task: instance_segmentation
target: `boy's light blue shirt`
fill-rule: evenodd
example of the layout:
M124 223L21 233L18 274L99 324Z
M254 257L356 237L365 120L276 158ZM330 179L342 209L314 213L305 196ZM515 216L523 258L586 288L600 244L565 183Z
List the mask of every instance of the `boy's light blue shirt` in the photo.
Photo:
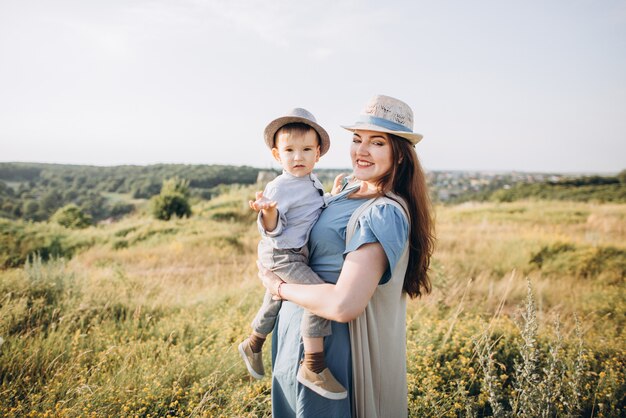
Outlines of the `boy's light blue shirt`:
M323 186L316 176L312 172L307 176L297 177L283 170L283 173L267 184L263 194L267 199L276 201L279 214L277 227L271 232L266 232L261 221L262 215L260 211L257 219L258 227L262 237L270 241L273 248L282 249L299 248L307 244L311 228L317 220L325 203Z

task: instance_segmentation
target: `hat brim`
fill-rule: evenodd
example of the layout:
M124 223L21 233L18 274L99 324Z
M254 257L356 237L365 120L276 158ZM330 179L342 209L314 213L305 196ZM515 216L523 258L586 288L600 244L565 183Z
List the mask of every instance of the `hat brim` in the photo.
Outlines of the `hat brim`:
M424 136L418 133L400 131L396 131L384 128L377 125L371 124L363 123L347 126L341 125L341 127L349 131L363 130L367 131L382 132L391 134L407 139L410 143L414 145L421 141Z
M276 119L269 123L265 129L264 134L265 142L270 149L274 147L274 138L277 131L284 126L291 123L303 123L313 128L318 134L320 138L320 156L324 155L330 148L330 140L329 135L324 128L323 128L318 124L304 117L290 116L285 116Z

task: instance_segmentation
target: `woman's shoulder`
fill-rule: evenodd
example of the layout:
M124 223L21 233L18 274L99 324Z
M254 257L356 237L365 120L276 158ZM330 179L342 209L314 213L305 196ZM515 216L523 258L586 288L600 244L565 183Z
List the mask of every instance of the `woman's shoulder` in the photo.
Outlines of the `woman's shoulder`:
M407 205L404 199L398 195L394 193L389 193L383 196L382 196L376 200L376 206L381 206L389 208L391 207L395 208L406 217L408 212Z
M393 240L400 236L404 236L408 233L409 223L402 204L389 198L379 198L359 217L358 222L361 228L365 228L371 230L381 241L390 239Z
M372 243L380 243L387 257L389 263L389 267L382 278L380 284L387 283L391 273L400 259L407 244L409 232L409 224L401 205L394 201L391 201L385 198L378 198L374 201L370 201L368 207L355 219L354 230L354 235L351 235L346 249L346 253L359 249L363 244Z
M368 210L364 212L362 216L371 221L378 222L396 222L405 223L408 225L406 206L404 202L401 198L394 196L383 196L376 199Z

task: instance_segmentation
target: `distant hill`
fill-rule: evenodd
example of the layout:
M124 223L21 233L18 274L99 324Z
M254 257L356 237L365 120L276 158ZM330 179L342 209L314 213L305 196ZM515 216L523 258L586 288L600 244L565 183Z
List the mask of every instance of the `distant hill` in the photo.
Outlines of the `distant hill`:
M162 164L145 166L128 165L107 167L34 163L0 163L0 218L40 221L48 220L58 209L68 204L75 204L95 222L110 218L117 218L133 211L142 202L159 193L164 180L175 177L188 180L192 199L205 200L215 197L234 184L250 185L261 179L263 184L279 172L246 166ZM554 173L523 173L519 172L499 173L454 171L432 171L427 173L434 202L457 203L468 201L511 201L530 198L539 199L614 202L626 202L626 170L615 176L597 176L571 177ZM350 169L315 169L319 178L328 184L339 172L348 172Z
M267 170L248 166L163 164L140 166L129 165L105 167L81 165L70 165L35 163L0 163L0 218L42 221L49 219L54 212L65 205L72 203L76 205L96 222L108 218L121 216L132 211L141 200L148 199L159 193L164 180L175 177L188 180L192 198L207 200L219 194L228 186L235 184L247 185L256 183L260 172L263 183L280 173L275 170ZM344 170L321 169L315 171L322 181L331 181L335 175Z
M504 202L508 202L525 199L552 200L564 200L586 202L590 201L624 203L626 202L626 170L615 176L590 176L571 178L564 178L557 181L549 181L531 184L521 183L509 188L505 188L495 191L489 196L489 200Z
M586 175L580 176L551 173L522 173L518 172L502 173L458 172L439 172L429 173L434 200L445 203L454 204L470 201L484 201L509 202L528 199L541 200L556 200L610 202L626 202L626 170L614 175Z
M15 219L19 218L38 221L46 220L59 208L70 203L76 204L96 221L113 216L118 216L133 210L132 199L147 199L159 193L163 181L168 178L177 177L189 180L192 195L198 198L208 199L219 192L218 188L222 185L239 184L251 184L255 182L260 169L246 166L162 164L147 166L122 166L106 167L28 163L0 163L0 217Z

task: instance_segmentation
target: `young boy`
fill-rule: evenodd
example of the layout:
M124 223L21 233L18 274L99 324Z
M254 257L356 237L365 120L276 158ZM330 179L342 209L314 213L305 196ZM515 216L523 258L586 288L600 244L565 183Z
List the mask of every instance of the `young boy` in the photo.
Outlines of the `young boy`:
M274 120L265 129L265 141L275 158L283 168L283 173L267 185L263 193L257 193L256 201L250 201L250 207L259 212L258 224L262 239L259 244L258 253L260 262L287 283L318 284L323 282L308 266L308 252L307 243L310 231L319 216L324 205L324 189L312 171L316 162L328 151L330 144L329 135L316 121L313 115L305 109L296 108L284 116ZM334 377L325 364L323 345L323 337L331 334L330 321L304 311L301 326L304 349L304 360L299 367L297 379L300 383L324 397L331 399L344 399L348 392ZM273 300L270 293L266 292L263 303L252 324L253 333L237 347L250 373L256 380L265 376L262 360L262 346L267 336L273 329L281 304L281 300Z

